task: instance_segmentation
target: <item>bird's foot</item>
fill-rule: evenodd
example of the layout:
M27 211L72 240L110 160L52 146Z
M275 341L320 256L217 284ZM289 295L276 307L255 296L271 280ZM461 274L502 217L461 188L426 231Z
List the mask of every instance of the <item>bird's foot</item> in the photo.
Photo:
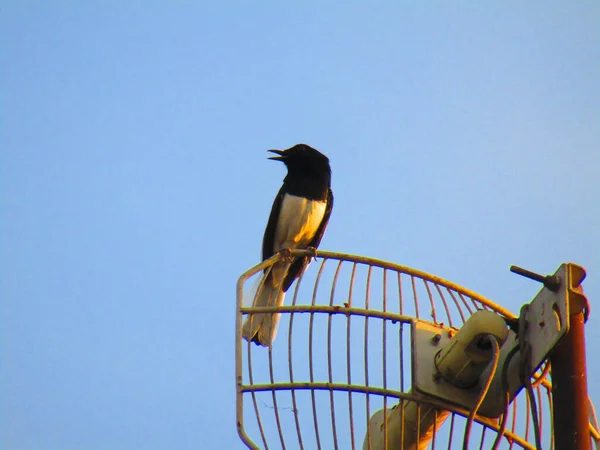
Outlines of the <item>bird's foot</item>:
M308 246L306 249L310 254L310 256L309 256L312 260L316 260L317 256L317 250L316 248L312 246Z
M293 257L291 254L291 249L284 249L279 252L279 254L282 259L282 261L290 262L291 263L293 259Z

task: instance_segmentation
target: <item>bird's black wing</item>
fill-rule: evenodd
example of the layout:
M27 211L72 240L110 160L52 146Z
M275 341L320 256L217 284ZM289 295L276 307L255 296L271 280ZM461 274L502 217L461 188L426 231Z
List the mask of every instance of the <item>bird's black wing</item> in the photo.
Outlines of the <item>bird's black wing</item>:
M263 236L262 257L263 261L274 255L274 242L277 224L284 197L286 193L285 185L283 185L274 200L268 222Z
M334 199L333 194L331 189L329 189L326 204L326 209L323 218L315 235L309 245L311 247L317 248L321 241L328 223L333 207ZM300 274L303 269L310 261L310 257L304 257L302 258L296 258L294 262L291 265L285 278L283 286L283 291L286 292L294 281Z

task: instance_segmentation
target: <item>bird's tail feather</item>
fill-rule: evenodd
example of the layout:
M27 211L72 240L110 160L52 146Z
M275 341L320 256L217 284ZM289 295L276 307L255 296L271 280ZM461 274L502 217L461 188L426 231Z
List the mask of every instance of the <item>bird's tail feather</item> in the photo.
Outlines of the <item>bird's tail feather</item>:
M243 324L242 335L244 339L251 341L266 347L270 346L274 341L278 328L280 317L280 313L256 313L248 316ZM254 297L253 306L282 306L286 292L283 292L281 284L274 286L268 279L259 288L259 290Z

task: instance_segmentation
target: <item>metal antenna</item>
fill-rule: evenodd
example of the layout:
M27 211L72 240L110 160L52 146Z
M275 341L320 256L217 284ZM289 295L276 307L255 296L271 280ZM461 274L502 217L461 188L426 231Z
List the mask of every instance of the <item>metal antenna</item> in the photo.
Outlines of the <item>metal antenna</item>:
M474 291L434 275L405 266L368 257L323 251L295 250L276 255L241 274L237 284L236 327L236 403L238 435L249 449L295 449L410 450L471 448L488 449L536 449L541 443L545 450L600 448L600 433L586 394L585 371L584 324L590 308L580 286L586 271L573 264L562 264L554 275L541 275L513 265L511 271L544 284L534 299L524 298L519 316ZM319 256L287 291L282 307L251 307L253 297L262 286L260 280L276 262L306 256ZM242 324L246 315L273 313L281 314L278 333L271 347L261 347L242 339ZM547 376L552 369L552 384Z

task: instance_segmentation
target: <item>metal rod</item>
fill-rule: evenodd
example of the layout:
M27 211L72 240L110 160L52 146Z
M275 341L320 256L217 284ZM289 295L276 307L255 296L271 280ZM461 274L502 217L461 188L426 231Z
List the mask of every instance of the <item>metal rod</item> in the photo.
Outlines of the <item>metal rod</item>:
M570 316L570 330L558 343L551 356L552 393L553 401L553 428L555 432L555 444L557 449L590 450L590 442L587 383L585 349L584 318L583 311Z
M277 400L276 391L272 390L273 411L274 413L282 449L285 450L286 448L279 412ZM274 384L274 372L273 367L272 346L269 346L268 350L269 368L269 373L271 384Z
M450 281L416 269L382 260L362 256L318 250L316 256L328 259L341 260L352 262L356 264L365 264L375 267L384 268L430 281L466 295L473 302L475 309L479 309L481 306L490 308L502 315L509 318L517 318L512 312L494 303L490 300L479 294L471 290ZM238 284L243 285L247 279L262 270L271 266L282 258L281 253L277 253L270 258L253 267L242 274L238 280ZM289 251L289 254L294 257L314 256L314 252L298 249Z
M294 382L293 360L294 361L292 350L292 332L294 320L294 315L292 312L290 315L288 337L288 363L290 382ZM292 405L294 413L294 417L300 450L304 450L303 442L300 425L299 417L296 411L298 410L297 405L295 390L290 390L292 399ZM300 286L305 272L303 271L296 283L292 300L292 306L296 306Z
M388 321L383 321L382 326L382 345L383 349L382 360L382 364L383 386L384 390L388 390L387 381L387 328L386 326ZM384 435L384 448L388 448L388 426L387 403L387 396L383 396L383 401L384 421L383 425ZM383 290L383 311L387 313L387 270L383 268L383 278L382 282Z
M352 384L351 371L351 320L352 315L347 315L346 347L347 355L346 354L347 370L347 382L350 386ZM351 449L354 450L356 449L354 426L353 401L352 396L352 391L348 391L349 417L351 444ZM356 271L357 267L357 263L353 263L349 285L348 300L348 308L352 307L353 290L354 286Z
M542 283L547 288L555 292L559 289L561 281L558 276L547 275L541 275L523 268L519 267L515 265L510 266L510 271L517 274L538 282Z
M309 374L310 382L313 383L314 381L313 335L314 327L314 314L311 313L309 321L309 334L308 338L309 342ZM312 409L314 426L316 441L316 449L321 450L321 442L319 430L319 422L317 413L316 398L315 391L311 390ZM313 308L316 304L317 293L325 264L327 260L323 258L317 274L313 290L311 306L312 304Z
M333 315L328 316L327 344L328 374L329 383L333 383L332 344L332 321ZM335 410L334 391L330 390L330 398L331 418L333 438L334 449L339 450L338 442ZM343 261L339 260L332 283L329 306L333 306L334 304L335 290L339 274Z
M369 381L369 325L368 316L365 316L364 335L364 358L365 380L365 385L367 388L365 397L366 415L367 421L371 416L370 410ZM372 266L368 266L365 296L365 309L369 311L370 305L370 295L372 271ZM373 449L371 440L372 438L370 429L367 425L366 435L367 433L366 439L367 445L369 450Z
M513 264L510 268L510 271L535 281L542 282L543 284L547 276L539 274L517 266Z

